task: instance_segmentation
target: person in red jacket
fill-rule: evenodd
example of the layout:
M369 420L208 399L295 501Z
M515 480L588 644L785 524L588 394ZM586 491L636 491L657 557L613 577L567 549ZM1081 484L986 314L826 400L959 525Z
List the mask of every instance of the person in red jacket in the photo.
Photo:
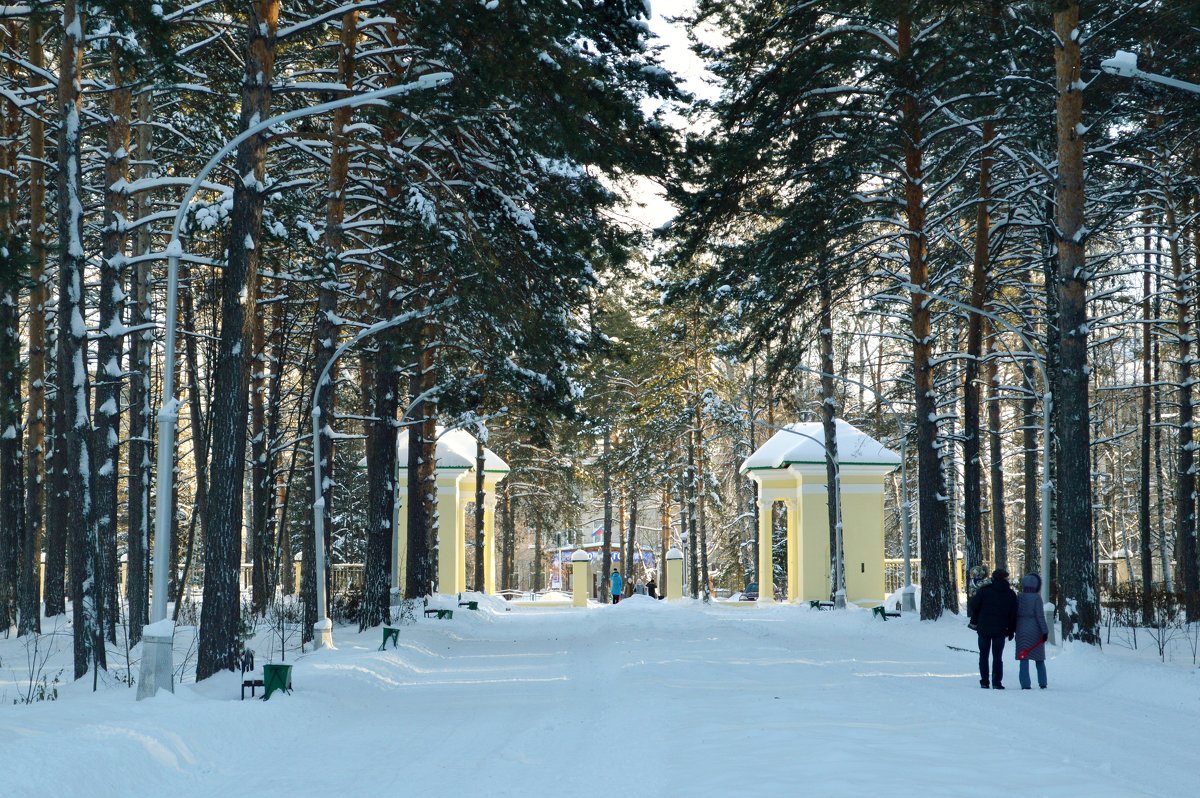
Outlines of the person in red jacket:
M989 584L982 586L968 602L968 612L971 627L978 632L980 683L982 688L1002 689L1003 665L1002 655L1006 638L1012 640L1015 633L1017 618L1017 598L1008 581L1009 573L1003 569L996 569ZM990 679L989 685L989 653L991 658Z

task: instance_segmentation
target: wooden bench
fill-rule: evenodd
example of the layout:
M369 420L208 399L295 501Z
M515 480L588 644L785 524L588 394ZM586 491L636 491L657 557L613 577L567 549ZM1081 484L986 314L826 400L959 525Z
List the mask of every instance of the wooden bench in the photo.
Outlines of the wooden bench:
M460 608L465 607L469 610L473 610L477 611L479 608L479 602L476 600L472 600L470 601L461 601L457 604Z
M426 608L424 611L424 617L434 617L439 620L444 619L453 619L453 610L447 609Z
M387 642L391 640L395 649L398 645L399 628L395 628L384 626L383 629L383 639L381 645L378 650L381 651L385 650Z
M264 683L263 679L257 679L252 677L247 680L246 673L255 671L254 658L254 652L248 649L243 652L240 661L240 667L242 678L241 700L244 700L246 687L250 687L252 698L255 697L255 688L264 687Z
M820 610L832 609L836 606L834 602L817 600L810 600L809 603L810 608Z
M871 609L873 614L873 615L879 617L885 621L889 618L896 618L901 617L901 612L888 612L882 604Z

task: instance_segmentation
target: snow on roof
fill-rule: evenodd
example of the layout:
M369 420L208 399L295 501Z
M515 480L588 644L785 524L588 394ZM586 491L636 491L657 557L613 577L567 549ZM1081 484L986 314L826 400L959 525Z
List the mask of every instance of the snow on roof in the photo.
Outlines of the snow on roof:
M740 469L742 473L755 469L779 469L791 464L825 464L823 425L819 421L793 424L781 429L743 462ZM870 465L895 467L900 465L900 457L881 443L842 419L835 419L839 463L845 465Z
M436 449L437 467L441 469L474 469L476 461L477 439L466 431L461 429L447 429L440 425L437 428L438 441ZM510 469L507 463L491 450L484 447L484 471L490 473L508 473ZM398 435L397 444L398 460L402 467L407 462L408 452L408 430L401 430Z

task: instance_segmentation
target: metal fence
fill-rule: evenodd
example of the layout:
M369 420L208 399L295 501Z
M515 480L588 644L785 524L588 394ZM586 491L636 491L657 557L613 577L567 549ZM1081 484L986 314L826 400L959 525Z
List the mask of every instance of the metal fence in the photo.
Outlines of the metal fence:
M904 587L904 559L884 559L885 594L892 594ZM912 576L914 584L919 584L920 558L910 558Z

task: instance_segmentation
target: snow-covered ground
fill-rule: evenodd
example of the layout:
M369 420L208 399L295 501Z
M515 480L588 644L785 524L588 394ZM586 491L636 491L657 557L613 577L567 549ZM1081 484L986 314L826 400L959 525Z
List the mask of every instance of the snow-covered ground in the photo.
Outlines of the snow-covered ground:
M867 611L817 612L799 606L733 607L659 603L639 596L612 607L506 610L498 599L478 612L460 611L450 620L423 619L402 629L399 648L378 652L381 633L336 629L336 650L294 656L294 694L240 702L238 675L228 674L138 703L126 686L110 684L93 693L90 678L60 687L58 701L12 705L25 665L24 643L0 639L3 679L0 685L0 796L540 796L551 795L720 796L1023 795L1075 796L1196 795L1198 781L1195 730L1200 727L1200 680L1189 656L1162 665L1147 639L1138 652L1110 644L1103 652L1076 643L1050 652L1050 690L1020 691L1009 645L1004 692L979 689L976 662L972 637L960 617L926 624L909 617L881 622ZM183 629L177 635L177 663L193 640ZM53 655L51 668L70 667L64 650Z

